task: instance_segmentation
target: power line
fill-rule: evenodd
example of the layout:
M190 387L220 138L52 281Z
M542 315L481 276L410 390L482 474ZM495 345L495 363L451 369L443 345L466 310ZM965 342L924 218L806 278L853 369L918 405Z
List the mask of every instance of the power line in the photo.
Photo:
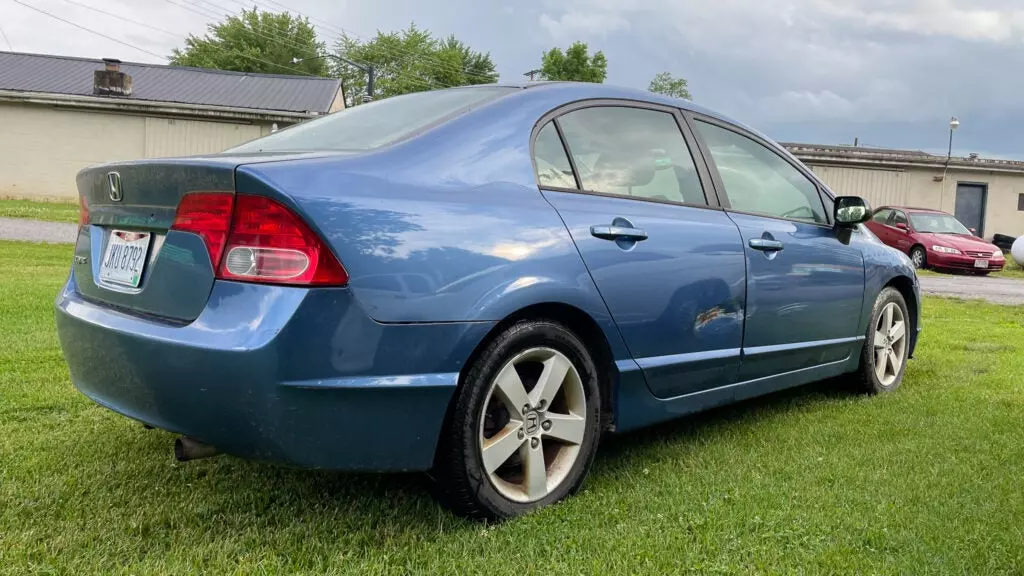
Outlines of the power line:
M176 38L182 38L181 34L170 31L114 13L73 0L64 0L65 2L114 18L130 23ZM314 76L300 70L258 58L236 51L223 48L219 46L213 46L211 47L223 53L237 55L254 61L281 68L300 74Z
M2 27L0 27L0 36L2 36L10 51L14 51L13 47L8 38Z
M14 2L32 10L85 31L117 43L150 55L163 60L167 61L166 57L146 49L86 27L26 3L21 0L11 0Z
M183 0L189 3L188 6L179 4L171 0L164 0L171 4L200 15L212 18L220 18L224 16L235 16L232 12L225 7L206 0L201 0L205 3L215 7L215 9L208 8L197 3L200 0ZM429 89L439 88L451 88L452 86L439 82L426 80L407 74L394 74L399 78L416 83ZM272 31L266 34L256 30L250 30L254 35L298 49L305 48L292 42L286 37L275 34ZM224 14L219 14L214 9L224 10ZM239 4L246 7L249 5L235 0ZM357 62L365 66L370 66L364 62Z
M434 67L438 69L461 73L470 76L491 81L495 80L490 76L474 73L442 61L438 58L427 55L419 54L410 50L399 47L391 49L380 48L383 52L393 57L399 56L398 61L417 59L427 62L432 62ZM334 25L324 20L313 17L275 0L262 0L265 4L269 4L303 17L307 18L311 21L320 23L322 27L347 36L352 36L367 41L372 39L367 37ZM248 7L251 4L238 0L230 0L244 7ZM214 4L208 0L198 0L210 4ZM337 41L341 37L337 37L333 40ZM256 0L252 4L259 4ZM446 87L452 86L442 85Z

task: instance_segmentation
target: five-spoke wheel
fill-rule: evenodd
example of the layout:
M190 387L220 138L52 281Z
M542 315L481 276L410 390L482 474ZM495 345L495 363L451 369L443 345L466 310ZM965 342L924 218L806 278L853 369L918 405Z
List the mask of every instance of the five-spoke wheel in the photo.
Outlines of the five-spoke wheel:
M871 318L857 376L861 389L867 392L876 393L892 390L900 385L906 367L912 336L911 327L912 323L905 299L899 291L892 287L887 287L880 292L873 307Z
M541 499L562 482L576 460L586 427L586 399L579 373L565 355L551 348L533 348L519 354L507 362L495 378L483 409L479 433L481 453L485 469L492 484L504 496L517 502L531 502Z
M507 328L488 343L467 371L456 397L437 458L435 474L447 502L457 511L473 517L497 519L510 517L556 502L580 488L594 455L600 431L601 398L597 370L588 349L573 332L560 324L545 320L524 320Z

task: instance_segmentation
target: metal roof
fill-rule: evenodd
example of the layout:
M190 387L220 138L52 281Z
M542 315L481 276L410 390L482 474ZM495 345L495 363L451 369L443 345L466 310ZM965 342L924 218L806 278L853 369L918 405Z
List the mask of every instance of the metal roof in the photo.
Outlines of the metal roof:
M340 88L340 80L320 77L262 74L149 64L123 62L119 69L132 77L132 93L130 97L106 97L111 99L131 101L155 101L202 105L224 106L257 110L327 113ZM86 96L93 96L93 71L105 68L103 60L61 56L5 52L0 51L0 90Z

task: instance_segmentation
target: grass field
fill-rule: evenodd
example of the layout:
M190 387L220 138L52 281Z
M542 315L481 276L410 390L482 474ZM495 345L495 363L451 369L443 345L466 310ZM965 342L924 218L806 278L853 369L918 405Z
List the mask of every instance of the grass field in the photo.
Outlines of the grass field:
M79 207L77 203L65 202L45 202L26 200L0 199L0 217L33 219L57 222L77 223L79 216Z
M299 471L223 457L180 465L172 460L170 434L148 430L91 403L72 388L56 342L50 307L71 259L71 248L0 242L0 574L350 573L545 574L1021 574L1024 560L1024 308L935 299L925 301L923 341L902 388L895 394L872 398L846 394L832 382L791 391L631 435L606 439L584 492L568 502L515 521L489 526L459 520L434 504L422 475L382 476Z

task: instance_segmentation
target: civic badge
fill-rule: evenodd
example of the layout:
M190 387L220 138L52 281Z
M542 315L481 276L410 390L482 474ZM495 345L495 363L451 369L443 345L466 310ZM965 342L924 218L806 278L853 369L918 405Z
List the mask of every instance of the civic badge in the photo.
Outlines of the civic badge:
M123 191L121 185L121 179L119 173L115 171L108 172L107 177L109 189L109 197L112 201L117 202L121 201L123 197Z

